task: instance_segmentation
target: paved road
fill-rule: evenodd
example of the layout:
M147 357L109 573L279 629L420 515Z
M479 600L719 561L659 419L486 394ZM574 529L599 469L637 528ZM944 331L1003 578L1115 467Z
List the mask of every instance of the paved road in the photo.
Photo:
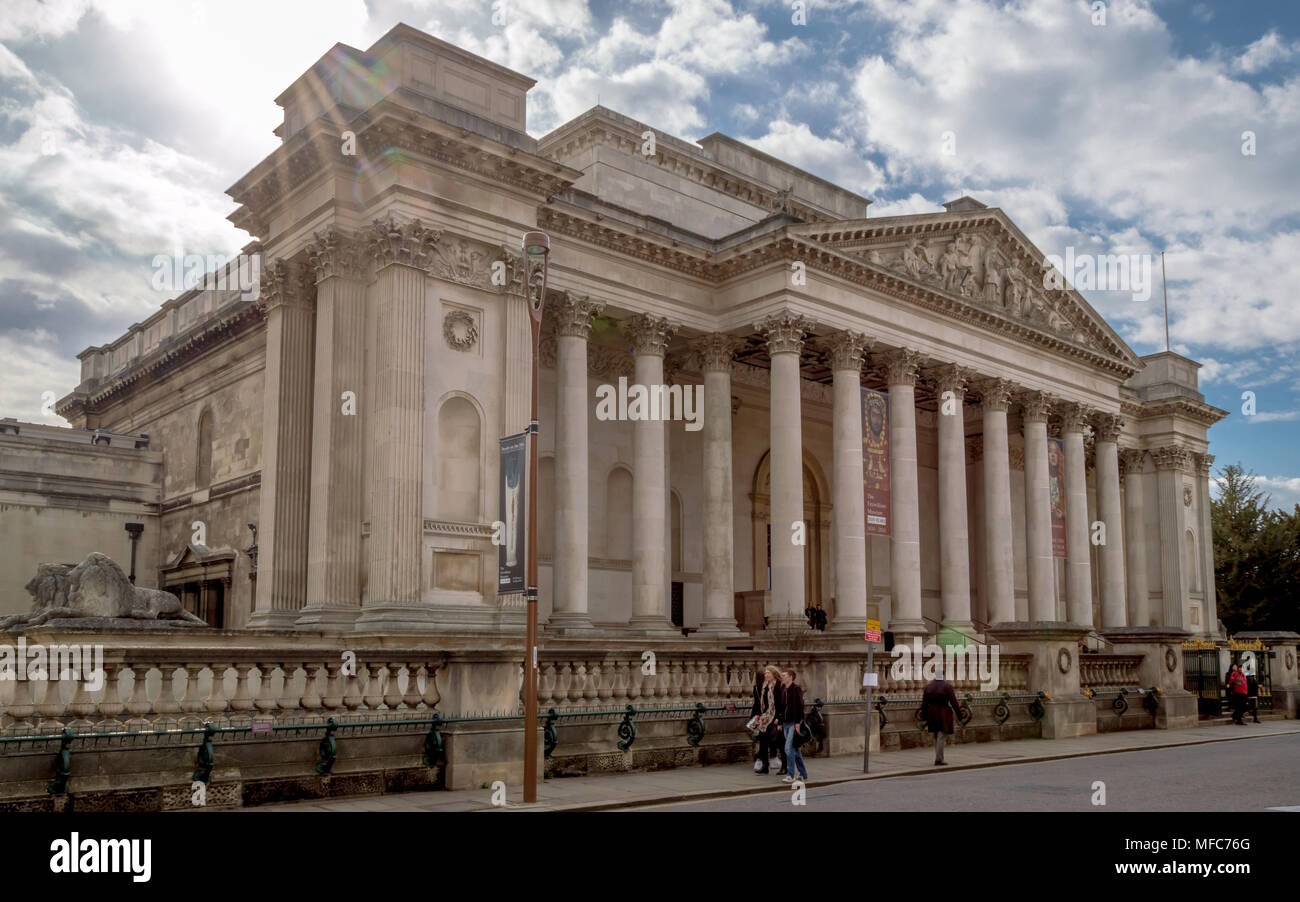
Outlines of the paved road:
M1093 782L1105 782L1106 811L1259 811L1273 807L1300 806L1300 733L1266 738L1066 759L1056 761L860 781L806 789L806 806L795 807L788 792L658 806L653 810L738 811L925 811L1092 811Z

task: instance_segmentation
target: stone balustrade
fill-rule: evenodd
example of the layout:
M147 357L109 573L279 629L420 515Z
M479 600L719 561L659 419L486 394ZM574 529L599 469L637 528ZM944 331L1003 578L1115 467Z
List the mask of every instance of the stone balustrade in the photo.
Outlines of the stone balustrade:
M1080 656L1080 681L1082 689L1104 690L1137 687L1141 685L1139 679L1139 670L1143 660L1143 655L1095 655L1089 654Z

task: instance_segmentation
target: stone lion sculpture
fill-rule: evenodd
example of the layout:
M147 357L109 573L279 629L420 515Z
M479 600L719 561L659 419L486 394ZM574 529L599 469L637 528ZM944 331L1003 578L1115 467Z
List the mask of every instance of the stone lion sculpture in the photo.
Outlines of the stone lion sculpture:
M187 623L207 625L203 620L185 610L177 596L165 591L134 586L114 561L104 554L93 552L79 564L40 564L37 573L25 587L33 597L33 611L0 619L0 630L35 626L55 618L79 618L88 617L145 620L177 620Z

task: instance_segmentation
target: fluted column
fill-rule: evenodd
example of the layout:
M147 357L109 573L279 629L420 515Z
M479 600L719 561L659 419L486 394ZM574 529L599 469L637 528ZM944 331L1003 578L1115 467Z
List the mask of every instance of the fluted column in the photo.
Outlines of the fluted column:
M941 593L944 628L968 634L973 631L970 591L970 558L967 503L964 399L971 374L964 367L944 364L929 373L939 393L938 442L938 469Z
M567 293L553 308L556 331L556 375L557 385L555 451L555 519L553 609L547 628L570 630L591 628L588 604L589 491L588 450L588 381L587 350L593 316L603 311L604 305L585 297Z
M1204 587L1204 612L1205 616L1204 631L1207 635L1218 635L1217 601L1215 581L1214 551L1212 539L1212 528L1210 518L1211 503L1209 485L1209 480L1215 455L1198 454L1195 461L1198 487L1200 515L1200 539L1202 550L1201 558L1203 567L1202 583Z
M1159 626L1185 629L1185 604L1187 596L1184 536L1184 512L1183 489L1185 474L1191 462L1190 451L1181 445L1168 445L1151 450L1156 467L1163 603Z
M1145 452L1139 449L1124 449L1120 455L1124 493L1126 520L1125 528L1126 574L1129 611L1133 626L1144 627L1150 626L1149 578L1147 564L1147 534L1145 528L1145 476L1143 472Z
M1009 444L1007 420L1013 384L1003 379L988 379L980 384L983 433L984 505L986 581L988 592L989 623L994 624L1015 621L1013 537L1011 507Z
M1099 547L1099 574L1101 582L1101 624L1103 628L1123 627L1128 626L1125 577L1125 551L1118 454L1118 439L1123 423L1117 415L1104 414L1095 418L1093 424L1096 437L1096 486L1099 517L1105 528L1105 544Z
M247 624L251 627L291 627L306 600L310 490L314 321L309 270L301 263L278 260L263 273L258 302L266 317L266 361L264 371L262 453L259 522L259 563L256 604Z
M676 633L670 622L668 587L665 583L667 560L665 501L666 432L662 421L641 418L633 423L634 456L633 527L633 614L629 625L648 634L665 635ZM663 366L668 340L675 329L665 318L640 313L626 322L625 330L635 350L635 384L649 391L657 391L664 381Z
M1025 442L1027 572L1028 576L1029 620L1039 622L1056 621L1055 584L1055 570L1052 547L1052 529L1047 426L1052 400L1042 392L1027 393L1022 399L1022 418Z
M369 466L372 474L369 503L370 532L367 541L368 579L358 628L375 629L417 628L432 621L432 611L420 605L423 531L422 486L424 419L424 350L426 266L441 233L424 228L418 220L404 225L392 219L376 222L368 235L377 278L371 288L376 308L376 340L373 440Z
M829 360L833 376L833 472L835 556L835 619L830 625L831 631L863 636L867 612L867 586L861 371L864 351L872 344L864 335L851 332L839 332L828 340Z
M888 394L890 429L891 567L892 617L889 627L897 638L924 635L927 631L922 615L920 560L920 539L915 400L915 384L922 357L918 352L899 348L883 356L888 372Z
M1067 615L1070 622L1086 626L1093 626L1090 546L1086 483L1086 469L1083 432L1089 411L1081 404L1065 404L1061 411L1065 472L1067 553L1067 570L1066 587Z
M369 268L364 245L352 235L331 229L315 236L307 251L316 276L316 340L312 424L313 428L308 547L307 602L296 621L299 628L349 627L359 615L361 598L361 544L364 418L368 413L362 406L364 375L364 343L357 338L365 334L365 294Z
M732 353L736 343L730 336L714 333L699 339L693 346L700 356L704 377L703 425L704 547L703 573L704 613L700 629L712 633L739 634L735 617L734 586L734 549L731 384Z
M773 622L802 622L805 605L804 546L794 544L792 528L795 521L804 521L802 463L802 421L800 375L800 360L805 334L815 326L807 317L784 311L755 325L765 335L770 359L770 478L772 585L770 614Z

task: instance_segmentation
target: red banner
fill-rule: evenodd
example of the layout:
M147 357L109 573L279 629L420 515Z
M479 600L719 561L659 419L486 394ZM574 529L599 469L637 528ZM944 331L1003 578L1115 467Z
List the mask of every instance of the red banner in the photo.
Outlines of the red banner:
M890 513L889 424L887 399L885 394L863 388L861 393L863 428L864 495L865 499L865 535L891 536Z
M1057 558L1067 558L1066 503L1063 442L1059 439L1049 438L1047 447L1049 468L1049 492L1051 508L1051 517L1053 556Z

